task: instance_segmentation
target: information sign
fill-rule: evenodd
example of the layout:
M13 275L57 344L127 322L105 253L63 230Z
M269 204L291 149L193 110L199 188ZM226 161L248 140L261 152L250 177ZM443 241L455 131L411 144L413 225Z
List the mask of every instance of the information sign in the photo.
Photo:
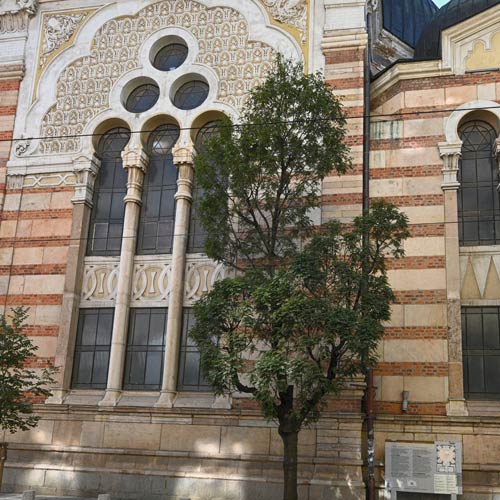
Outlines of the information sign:
M385 473L386 487L391 491L440 494L454 496L462 493L462 447L460 442L413 443L393 442L386 442L386 464Z

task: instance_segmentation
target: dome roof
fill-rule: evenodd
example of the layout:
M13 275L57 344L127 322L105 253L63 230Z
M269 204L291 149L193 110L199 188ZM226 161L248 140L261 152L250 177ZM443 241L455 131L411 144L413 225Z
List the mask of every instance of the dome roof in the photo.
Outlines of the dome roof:
M383 27L397 37L412 47L414 47L419 39L422 32L431 21L438 10L432 0L383 0Z
M423 32L415 48L415 54L414 58L418 60L439 58L441 54L441 35L442 31L500 3L500 0L452 0L440 9L434 16L431 22Z

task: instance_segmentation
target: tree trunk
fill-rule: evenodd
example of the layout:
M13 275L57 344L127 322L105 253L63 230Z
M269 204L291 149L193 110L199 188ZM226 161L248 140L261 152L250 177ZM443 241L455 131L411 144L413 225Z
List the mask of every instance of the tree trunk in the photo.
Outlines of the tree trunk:
M284 482L284 489L283 500L298 500L297 468L298 462L298 431L287 432L279 430L279 433L282 439L284 447L283 460Z
M7 449L8 443L3 442L5 443L0 442L0 492L1 492L3 476L4 466L7 456Z

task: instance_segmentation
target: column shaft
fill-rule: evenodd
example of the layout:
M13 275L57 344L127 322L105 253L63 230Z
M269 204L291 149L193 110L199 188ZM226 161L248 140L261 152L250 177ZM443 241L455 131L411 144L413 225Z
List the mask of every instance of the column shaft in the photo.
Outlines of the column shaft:
M138 151L126 149L123 154L123 165L128 171L127 193L124 199L125 207L124 223L117 288L116 303L115 307L107 384L106 394L99 406L113 406L117 404L121 393L125 360L131 291L133 279L134 259L136 247L138 225L139 221L144 177L147 163L146 155L142 150Z
M60 326L55 360L55 364L59 369L56 378L58 384L52 391L52 395L45 403L50 404L62 404L67 393L71 386L71 379L73 367L74 351L79 313L79 308L83 276L84 260L86 250L90 216L92 204L94 184L101 161L94 156L90 158L81 157L74 161L74 170L77 177L77 184L75 190L75 195L72 200L73 205L71 233L66 265L67 271L65 279L63 300L61 310Z
M448 397L447 414L459 416L467 414L464 397L463 378L462 346L461 311L461 287L459 251L457 192L460 186L458 179L459 162L461 154L462 143L440 143L440 154L443 161L443 181L442 188L444 195L445 246L446 260L447 310L448 342Z
M192 191L194 170L191 162L186 159L186 150L183 149L181 154L174 152L174 160L179 169L178 188L176 195L176 210L172 256L172 265L171 284L168 309L168 314L164 366L161 394L156 406L172 407L175 399L177 384L180 341L182 332L183 310L185 271L190 212L192 199ZM188 154L190 161L193 155Z

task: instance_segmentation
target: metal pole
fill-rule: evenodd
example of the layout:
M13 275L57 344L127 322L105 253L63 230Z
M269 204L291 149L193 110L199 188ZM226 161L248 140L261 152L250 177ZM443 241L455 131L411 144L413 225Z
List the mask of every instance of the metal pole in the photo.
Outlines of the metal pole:
M370 142L371 138L370 119L371 106L370 99L371 69L371 15L367 2L366 16L367 43L365 53L364 76L364 110L363 135L363 215L368 214L370 209ZM374 415L373 411L374 395L373 372L369 367L366 373L366 428L367 450L367 496L368 500L375 500L375 465L374 460L375 456L374 441ZM369 245L368 234L364 234L363 243L365 248ZM362 272L366 273L366 264L364 263Z

